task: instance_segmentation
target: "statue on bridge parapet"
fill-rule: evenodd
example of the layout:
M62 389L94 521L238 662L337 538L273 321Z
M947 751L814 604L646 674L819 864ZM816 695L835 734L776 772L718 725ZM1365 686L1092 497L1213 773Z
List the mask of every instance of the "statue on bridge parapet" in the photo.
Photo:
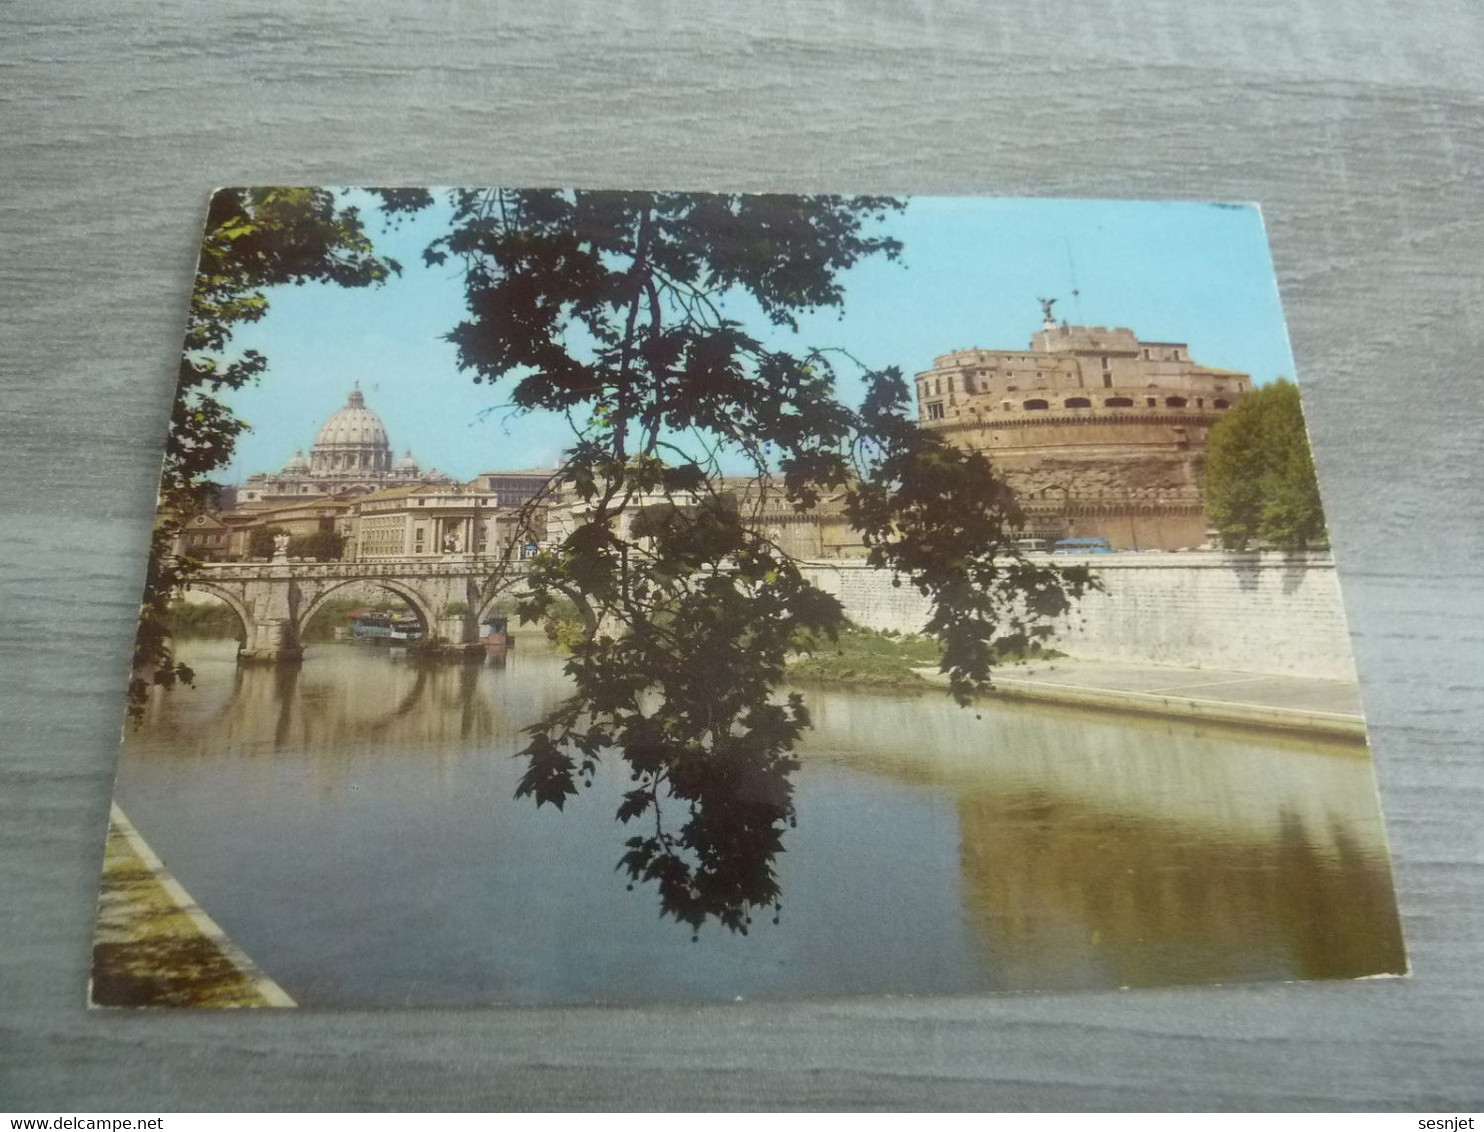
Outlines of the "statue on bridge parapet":
M281 532L273 536L273 556L272 561L276 563L289 561L287 553L290 539L287 533Z

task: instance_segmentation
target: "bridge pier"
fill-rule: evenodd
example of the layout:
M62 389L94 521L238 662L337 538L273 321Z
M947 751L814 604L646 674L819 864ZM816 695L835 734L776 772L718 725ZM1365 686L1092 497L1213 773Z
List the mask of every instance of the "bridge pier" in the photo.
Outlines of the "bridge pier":
M257 620L249 637L239 652L238 661L249 663L282 663L300 661L303 657L303 649L299 642L295 624L292 618Z
M459 615L440 618L432 632L442 640L450 651L466 651L471 652L482 651L483 646L478 634L478 627L472 615Z
M302 660L303 652L299 634L300 606L299 588L280 566L268 576L249 581L244 588L245 603L252 612L251 622L239 659L250 663L281 663Z

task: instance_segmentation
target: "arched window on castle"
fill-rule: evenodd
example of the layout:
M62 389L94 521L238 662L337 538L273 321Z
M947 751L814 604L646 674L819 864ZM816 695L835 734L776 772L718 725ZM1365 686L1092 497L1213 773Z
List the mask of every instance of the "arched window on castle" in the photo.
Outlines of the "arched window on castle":
M1066 399L1064 403L1066 408L1091 408L1091 402L1088 398L1082 397L1072 397Z
M1176 408L1181 408L1186 407L1187 401L1185 398L1176 396L1165 397L1165 403L1167 407Z
M1215 399L1213 402L1213 407L1217 409L1225 409L1229 407L1229 402L1224 399Z
M1022 407L1026 410L1045 410L1049 408L1048 402L1043 399L1031 399L1024 402Z
M1133 407L1133 399L1126 397L1112 397L1104 399L1104 407Z

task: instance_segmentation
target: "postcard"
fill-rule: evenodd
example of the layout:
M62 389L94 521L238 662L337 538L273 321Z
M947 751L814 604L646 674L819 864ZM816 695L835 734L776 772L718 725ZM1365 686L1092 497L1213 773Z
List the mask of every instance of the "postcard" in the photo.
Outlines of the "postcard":
M101 883L91 995L95 1007L387 1007L693 1003L1351 979L1407 972L1386 841L1336 574L1262 220L1256 206L1194 203L560 190L253 187L218 190L209 201L166 453Z

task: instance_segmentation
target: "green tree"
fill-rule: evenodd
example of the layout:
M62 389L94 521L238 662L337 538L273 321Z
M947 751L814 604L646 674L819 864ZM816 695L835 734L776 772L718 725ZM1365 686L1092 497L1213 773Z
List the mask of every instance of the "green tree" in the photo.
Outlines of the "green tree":
M310 534L290 539L288 550L290 557L308 558L323 562L340 560L344 547L344 538L340 533L332 530L320 530Z
M267 287L323 281L356 288L380 283L401 269L394 261L375 256L358 208L343 205L329 190L302 188L219 189L210 203L192 295L163 470L157 523L152 539L129 691L130 713L139 716L151 685L169 686L193 678L189 668L175 661L170 648L170 605L196 563L173 555L170 548L184 518L203 509L213 489L209 474L225 466L246 423L236 417L221 396L255 381L267 368L267 359L255 350L232 351L232 336L237 327L260 320L268 311ZM427 193L399 190L381 192L383 208L392 213L426 203Z
M247 554L249 558L272 558L275 550L275 538L288 533L284 528L275 526L254 529L249 536L247 546Z
M1325 523L1297 386L1282 378L1247 394L1210 430L1202 482L1207 511L1226 548L1242 550L1258 540L1280 549L1303 549L1326 538Z
M663 912L697 929L710 918L745 933L754 912L779 906L774 860L793 817L794 747L810 719L800 696L776 697L791 645L803 634L834 635L844 626L843 610L749 519L750 507L780 500L802 513L818 508L822 490L844 491L849 518L864 535L870 561L931 599L929 632L943 642L942 666L960 703L987 685L996 651L1020 652L1091 583L1087 571L1031 564L1016 553L1012 533L1022 520L1011 494L982 456L953 447L910 421L907 386L896 369L864 373L865 400L852 407L836 396L837 353L771 348L723 311L728 298L745 295L777 326L796 329L799 313L843 304L842 273L869 256L897 257L899 245L876 228L900 203L886 197L805 197L499 190L452 193L453 225L425 254L430 263L460 262L466 279L467 317L448 335L475 381L506 382L515 409L562 412L572 423L575 438L550 486L579 502L574 533L534 561L519 612L529 621L574 610L580 631L569 641L572 696L531 729L518 795L560 807L596 774L600 758L616 750L633 782L615 816L634 829L619 862L632 884L655 884ZM726 463L747 466L752 482L743 507L721 477ZM625 531L621 518L643 507L641 529Z

